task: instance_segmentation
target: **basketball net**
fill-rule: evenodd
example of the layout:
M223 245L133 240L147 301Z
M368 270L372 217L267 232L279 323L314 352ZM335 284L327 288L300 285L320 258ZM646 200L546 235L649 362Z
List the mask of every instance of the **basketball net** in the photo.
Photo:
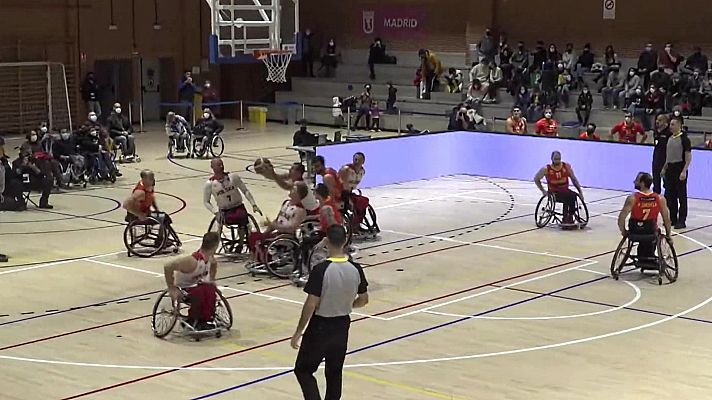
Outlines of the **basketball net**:
M287 83L286 73L293 54L291 51L275 51L260 55L258 58L261 59L267 68L268 74L266 80L277 83Z

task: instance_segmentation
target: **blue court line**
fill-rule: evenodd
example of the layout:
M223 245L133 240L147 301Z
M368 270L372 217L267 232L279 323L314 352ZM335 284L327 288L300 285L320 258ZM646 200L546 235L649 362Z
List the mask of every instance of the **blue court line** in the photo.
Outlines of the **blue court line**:
M350 355L398 341L463 322L469 320L473 317L481 316L513 307L546 297L552 296L562 292L610 278L608 275L592 279L552 291L540 294L536 296L505 305L451 321L382 341L349 351L345 355ZM196 400L205 399L236 390L262 382L293 373L294 369L290 369L250 381L191 399ZM697 252L704 248L684 252L677 257L680 258ZM637 269L633 268L622 272L624 273ZM654 311L640 310L644 312L657 313ZM712 323L712 321L703 321L701 322Z

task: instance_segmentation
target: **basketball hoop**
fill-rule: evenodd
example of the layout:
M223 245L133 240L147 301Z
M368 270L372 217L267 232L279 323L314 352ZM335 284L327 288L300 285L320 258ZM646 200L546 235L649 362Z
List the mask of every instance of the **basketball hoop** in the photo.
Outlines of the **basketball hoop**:
M288 50L255 50L255 57L263 62L267 68L268 75L266 79L268 81L279 83L283 83L287 82L286 75L287 69L293 55L293 52Z

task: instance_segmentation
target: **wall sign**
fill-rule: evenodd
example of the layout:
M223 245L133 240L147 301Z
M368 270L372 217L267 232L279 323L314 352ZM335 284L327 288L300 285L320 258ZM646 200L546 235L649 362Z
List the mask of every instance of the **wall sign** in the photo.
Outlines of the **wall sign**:
M382 7L376 7L362 10L362 17L360 23L360 31L362 35L370 36L397 37L412 37L423 33L424 24L426 12L423 8L417 7L399 7L386 6Z
M603 0L603 19L606 20L606 19L611 20L615 20L616 12L616 4L617 0Z

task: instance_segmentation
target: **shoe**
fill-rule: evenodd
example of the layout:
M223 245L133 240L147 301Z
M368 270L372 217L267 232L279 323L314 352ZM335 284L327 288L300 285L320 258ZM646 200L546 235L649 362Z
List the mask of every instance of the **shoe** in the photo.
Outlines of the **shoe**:
M124 175L117 170L115 173L116 178L117 177L120 177Z
M686 224L683 222L679 222L674 224L674 229L682 229L686 228Z
M47 203L43 203L45 204L40 204L38 207L41 209L53 209L53 206Z
M5 254L0 254L0 262L8 262L8 256L4 255Z

